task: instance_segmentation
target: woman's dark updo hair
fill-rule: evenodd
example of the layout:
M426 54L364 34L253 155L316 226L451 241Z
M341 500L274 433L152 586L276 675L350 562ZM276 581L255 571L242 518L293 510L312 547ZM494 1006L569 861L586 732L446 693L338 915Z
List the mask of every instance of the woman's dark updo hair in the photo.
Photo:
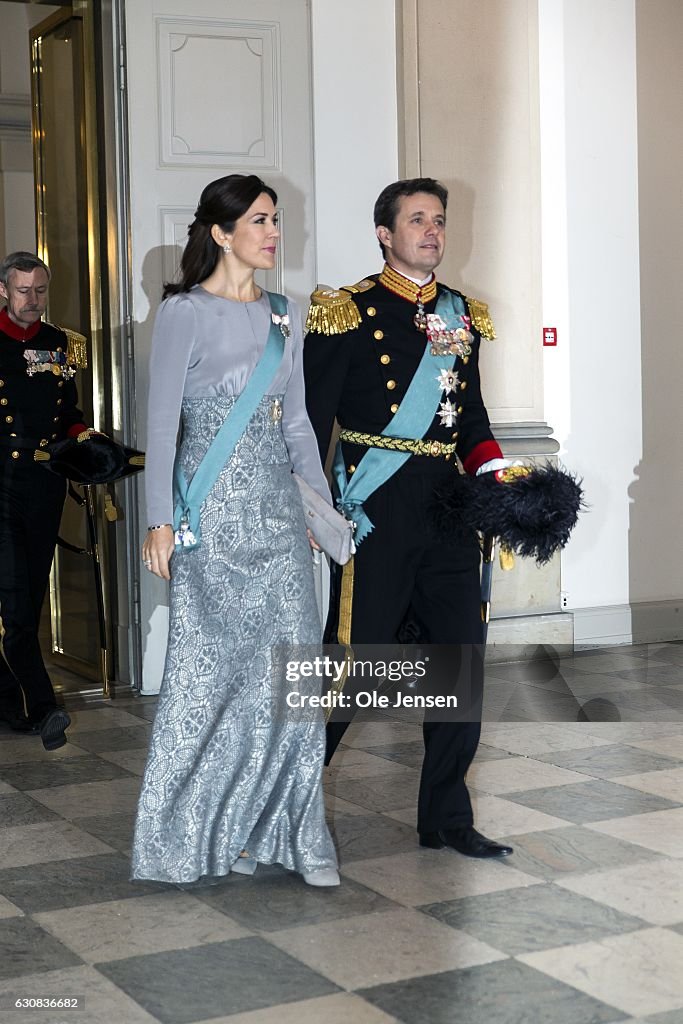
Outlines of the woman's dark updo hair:
M188 291L197 284L209 277L215 268L219 257L219 247L210 234L214 223L227 233L232 232L238 219L246 213L260 195L266 193L277 206L277 194L256 175L231 174L209 183L202 192L193 223L189 226L187 243L180 263L181 279L178 283L165 283L163 297Z

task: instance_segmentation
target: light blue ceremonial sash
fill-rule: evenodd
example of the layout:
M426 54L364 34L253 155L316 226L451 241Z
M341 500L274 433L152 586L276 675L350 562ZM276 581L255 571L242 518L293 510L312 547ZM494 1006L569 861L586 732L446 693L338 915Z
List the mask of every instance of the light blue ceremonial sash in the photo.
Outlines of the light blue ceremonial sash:
M391 478L411 456L411 453L371 448L364 454L352 476L348 480L342 452L342 444L337 442L333 467L333 475L338 493L337 504L341 511L356 524L354 540L357 547L373 529L374 525L363 509L363 504L374 492ZM428 341L422 358L398 410L382 432L383 437L421 439L430 427L442 396L435 397L436 361L442 368L453 369L457 356L432 356ZM449 291L441 291L434 312L441 317L450 331L463 326L462 316L468 313L463 299Z
M208 496L274 378L281 362L284 351L285 335L281 326L272 321L265 349L245 387L235 402L204 456L188 485L177 456L174 468L174 530L176 534L176 548L191 549L198 546L200 538L200 516L202 504ZM267 292L272 313L280 317L287 315L287 301L284 295Z

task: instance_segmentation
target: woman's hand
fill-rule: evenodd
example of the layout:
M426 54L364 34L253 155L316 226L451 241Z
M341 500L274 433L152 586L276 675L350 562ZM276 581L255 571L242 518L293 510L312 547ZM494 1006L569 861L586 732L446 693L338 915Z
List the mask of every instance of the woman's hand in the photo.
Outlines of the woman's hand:
M307 528L307 534L311 548L315 551L319 552L322 550L320 546L315 540L312 533L310 529Z
M175 548L174 530L170 524L154 530L148 530L142 549L142 556L143 562L148 570L163 579L170 580L169 562Z

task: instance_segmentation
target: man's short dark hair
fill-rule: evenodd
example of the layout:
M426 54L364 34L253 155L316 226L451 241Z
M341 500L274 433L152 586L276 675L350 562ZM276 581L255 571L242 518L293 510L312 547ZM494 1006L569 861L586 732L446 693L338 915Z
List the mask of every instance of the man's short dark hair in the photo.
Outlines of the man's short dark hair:
M17 251L7 255L0 263L0 283L7 286L10 274L12 270L17 270L29 273L38 268L44 270L47 274L49 280L51 276L50 270L46 263L34 254L26 251Z
M436 196L440 201L445 211L447 207L448 191L446 187L436 179L430 178L415 178L400 180L389 185L381 192L374 206L374 227L383 226L392 231L394 230L399 206L399 200L405 196L411 196L418 193L425 193ZM383 257L385 255L385 246L379 242Z

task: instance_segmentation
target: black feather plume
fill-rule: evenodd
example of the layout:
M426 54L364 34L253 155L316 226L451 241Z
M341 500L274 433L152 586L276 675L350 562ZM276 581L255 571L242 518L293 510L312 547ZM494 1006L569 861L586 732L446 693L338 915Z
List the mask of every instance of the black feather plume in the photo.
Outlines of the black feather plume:
M557 551L565 546L584 506L582 485L576 477L550 464L532 469L526 476L518 476L508 482L500 482L495 473L486 473L479 477L458 476L436 494L432 512L432 521L439 535L448 536L467 527L498 537L503 544L520 556L534 557L539 565L547 563Z

